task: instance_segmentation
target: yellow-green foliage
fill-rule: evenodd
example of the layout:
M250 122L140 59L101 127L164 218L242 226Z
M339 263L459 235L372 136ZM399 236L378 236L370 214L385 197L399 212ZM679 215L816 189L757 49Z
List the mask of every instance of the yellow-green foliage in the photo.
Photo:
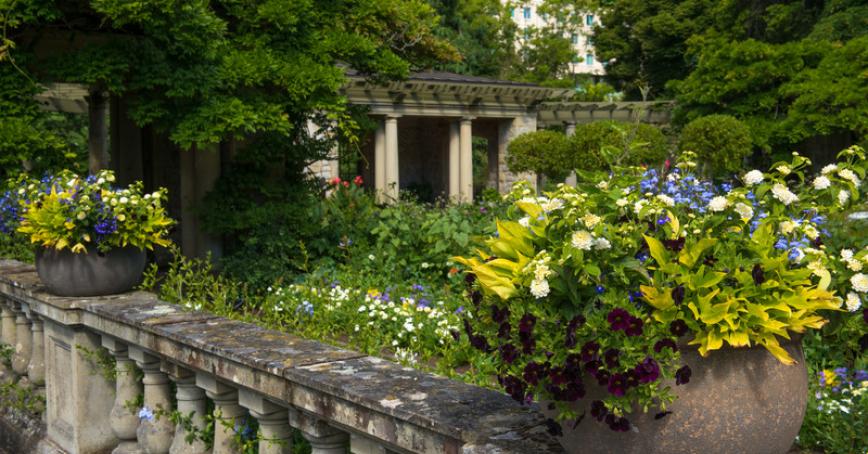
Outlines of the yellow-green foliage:
M154 245L167 246L171 243L167 238L169 227L175 222L168 217L163 206L167 192L163 189L144 195L142 182L137 182L124 189L112 188L115 177L111 171L101 171L97 175L83 179L70 172L63 172L56 177L25 181L18 191L21 198L22 218L18 231L29 236L31 243L60 250L68 248L77 253L84 252L95 245L101 252L114 248L130 246L142 249L152 249Z

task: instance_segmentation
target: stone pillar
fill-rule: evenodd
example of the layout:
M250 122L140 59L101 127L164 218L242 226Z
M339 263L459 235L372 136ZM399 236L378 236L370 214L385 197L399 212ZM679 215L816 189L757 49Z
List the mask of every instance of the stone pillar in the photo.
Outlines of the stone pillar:
M74 453L99 453L110 452L118 443L111 429L111 412L115 398L114 385L84 352L98 350L101 346L101 340L99 336L77 324L67 324L47 318L42 318L45 330L46 420L48 438L65 452Z
M102 344L113 356L116 362L115 371L116 375L115 382L116 389L115 398L111 411L110 426L119 443L111 454L132 454L140 452L136 432L140 421L137 413L138 409L130 409L130 403L135 402L139 396L143 394L142 386L136 376L136 367L134 361L129 358L126 345L109 336L102 336Z
M242 389L239 393L239 403L249 410L251 416L257 419L261 433L261 437L259 441L259 454L292 454L292 430L289 424L288 413L287 409L265 399L260 395L248 390Z
M31 386L34 388L36 395L44 396L45 392L45 362L44 357L45 351L43 323L39 316L31 312L28 314L31 321L31 325L32 347L30 361L27 368L27 375Z
M14 372L21 380L19 384L25 387L30 386L26 376L32 349L32 335L30 325L24 310L24 306L20 306L16 312L16 338L15 351L12 361L12 367Z
M569 138L575 135L576 127L576 122L567 122L565 125L565 135ZM565 183L574 187L577 185L577 177L576 173L574 169L570 169L570 172L565 181Z
M472 118L465 117L460 120L459 174L460 173L459 179L460 183L459 192L459 198L462 203L471 203L473 200L473 169L472 128Z
M190 418L190 422L197 432L202 432L205 427L206 402L205 391L196 386L195 374L191 371L171 363L164 361L161 367L163 371L167 373L176 386L177 409L183 418ZM196 438L188 441L189 434L183 424L178 424L175 429L174 439L170 449L170 454L204 454L208 452L207 448L203 440Z
M398 201L400 187L399 164L398 133L398 116L388 115L385 120L385 183L386 203L392 203Z
M137 347L131 346L129 350L129 354L143 372L144 396L144 407L151 412L153 416L140 416L140 422L136 431L139 447L146 454L168 454L172 442L174 431L174 426L168 415L172 411L171 404L169 380L166 374L161 371L159 358L149 354Z
M89 173L94 174L100 170L108 168L109 163L108 146L108 128L106 120L108 112L108 104L107 97L104 93L95 90L91 92L87 98L88 108L88 117L89 121L88 128L89 168Z
M376 199L380 203L384 202L384 197L386 189L386 173L385 150L385 120L379 120L374 139L374 162L375 184Z
M0 302L2 306L2 344L14 350L16 343L16 334L15 315L11 307L12 302ZM0 382L5 383L9 383L14 382L15 377L11 367L12 362L10 357L9 359L4 358L0 363Z
M517 175L509 171L506 162L509 142L522 133L536 131L537 121L536 113L529 113L514 118L502 120L499 125L498 136L498 153L499 177L498 188L503 193L509 192L516 181L525 180L529 182L534 187L536 183L536 176L532 173L524 173Z
M311 444L311 454L346 454L349 447L350 438L348 433L330 426L324 422L295 409L290 409L289 413L291 425L301 430L303 437Z
M207 395L215 404L215 433L213 445L213 454L240 454L240 449L234 440L236 428L242 424L246 415L245 409L238 404L238 394L237 390L218 381L212 376L204 373L196 372L196 385L205 390Z
M448 178L449 190L448 194L451 201L460 201L460 170L461 166L460 159L460 144L459 121L451 121L449 127L449 155L448 159L449 169L449 176Z

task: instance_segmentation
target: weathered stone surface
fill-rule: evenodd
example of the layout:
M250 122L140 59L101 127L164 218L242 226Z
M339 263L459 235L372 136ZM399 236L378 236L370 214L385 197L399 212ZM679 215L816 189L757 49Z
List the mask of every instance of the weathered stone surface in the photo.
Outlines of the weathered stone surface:
M192 312L158 300L144 291L99 298L63 298L45 294L32 268L13 262L0 261L0 296L27 303L32 311L46 320L46 329L72 344L86 339L85 330L104 334L196 373L198 386L200 377L214 386L213 398L221 386L253 393L289 408L294 421L314 437L317 428L333 427L363 435L367 445L388 452L451 453L563 453L559 444L545 432L544 417L532 408L523 407L499 393L397 365L389 361L202 312ZM82 389L59 374L49 374L49 407L49 415L59 410L72 417L70 402L81 402L80 397L62 403L60 392L88 395L94 390ZM109 416L114 390L108 389L109 406L103 398L82 406L94 412L105 406L103 420ZM46 346L46 364L64 357L82 367L78 355L52 357L63 351L53 344ZM237 397L220 401L225 410L236 418ZM96 438L113 435L100 433Z

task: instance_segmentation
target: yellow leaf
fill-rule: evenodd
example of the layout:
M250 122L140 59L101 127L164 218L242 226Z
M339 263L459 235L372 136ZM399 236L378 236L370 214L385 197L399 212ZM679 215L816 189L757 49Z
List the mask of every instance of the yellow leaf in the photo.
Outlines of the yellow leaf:
M644 285L640 285L640 291L642 292L643 296L649 304L659 310L666 310L674 305L674 301L669 290L659 291L654 287Z
M795 360L791 357L785 349L781 347L778 341L773 335L768 336L764 336L761 340L762 345L776 358L783 363L787 365L795 364Z

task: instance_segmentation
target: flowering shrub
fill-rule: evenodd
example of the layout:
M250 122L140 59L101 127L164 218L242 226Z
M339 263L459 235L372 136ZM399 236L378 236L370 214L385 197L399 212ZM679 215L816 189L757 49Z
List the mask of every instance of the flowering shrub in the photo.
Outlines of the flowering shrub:
M337 282L325 286L297 284L274 288L270 288L262 307L267 322L295 332L311 332L315 338L332 337L337 333L352 338L353 345L373 354L380 354L382 349L389 349L400 362L411 365L430 358L453 344L461 326L460 315L464 308L454 306L459 299L419 284L414 284L408 288L392 287L383 289L346 287ZM350 339L335 339L346 342Z
M122 189L113 187L114 175L111 171L101 171L96 175L82 178L70 172L64 172L37 180L22 179L20 186L13 194L8 193L4 196L0 224L3 232L8 234L15 230L29 236L31 242L60 250L68 248L77 253L84 252L91 246L101 251L128 246L140 248L151 248L155 245L167 246L170 241L166 237L173 222L166 214L163 204L166 198L165 190L159 190L149 194L143 194L141 181Z
M703 357L726 345L733 347L761 346L785 364L794 362L778 342L809 328L820 328L826 321L820 310L859 310L868 288L868 277L860 271L868 259L868 250L828 251L823 244L825 217L859 198L866 167L864 151L856 146L839 154L840 163L826 167L821 175L807 181L804 172L810 160L795 154L791 162L774 164L770 172L747 171L738 187L727 183L717 186L695 177L693 155L687 152L674 170L661 172L627 167L576 188L564 185L545 197L535 197L527 186L517 185L509 196L513 203L507 218L497 222L497 230L477 256L457 259L467 267L475 318L464 325L472 346L493 356L503 388L520 403L542 398L556 402L563 419L579 417L566 405L585 396L586 379L606 388L606 398L592 403L591 415L619 431L630 430L627 414L634 408L666 407L674 395L661 379L674 379L676 386L689 382L692 370L680 364L679 349L695 346Z
M799 445L804 448L821 449L825 452L868 452L868 432L864 431L868 424L868 371L860 369L850 370L844 367L819 370L809 385L813 396L809 403L804 423L798 439Z

